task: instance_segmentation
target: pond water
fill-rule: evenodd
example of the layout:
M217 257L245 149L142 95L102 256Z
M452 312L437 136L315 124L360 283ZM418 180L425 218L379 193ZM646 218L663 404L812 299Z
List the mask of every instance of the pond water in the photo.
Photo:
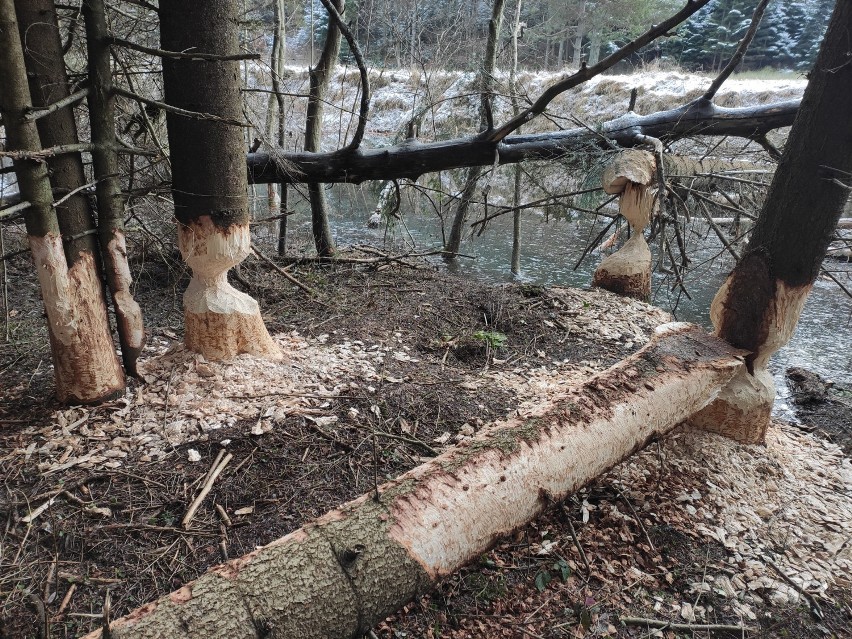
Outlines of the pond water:
M802 366L838 383L852 386L852 351L849 346L852 335L852 301L831 281L820 279L816 283L791 342L773 356L770 367L775 375L778 394L775 414L793 419L783 372L788 366ZM594 252L574 268L587 246L603 227L604 222L596 223L585 213L569 219L547 219L541 213L527 213L522 218L521 281L546 285L589 286L592 274L602 256ZM399 210L404 222L389 228L368 229L367 223L377 199L377 195L363 187L339 186L330 190L332 204L331 221L336 240L341 247L366 244L400 252L407 250L421 252L440 249L443 239L440 220L433 212L414 214L409 201ZM716 236L704 225L694 223L686 237L693 262L684 281L691 299L671 287L672 279L656 273L653 283L653 303L672 312L676 318L710 327L708 311L712 299L733 263ZM464 242L459 252L468 255L449 268L440 258L433 259L438 268L448 268L461 275L495 283L516 281L509 269L512 235L512 216L504 215L489 222L485 232ZM310 246L310 230L306 215L299 214L291 218L289 237L291 246ZM852 287L852 265L841 262L827 262L826 266L848 287ZM291 208L306 212L305 204L291 194ZM656 258L659 247L651 246Z

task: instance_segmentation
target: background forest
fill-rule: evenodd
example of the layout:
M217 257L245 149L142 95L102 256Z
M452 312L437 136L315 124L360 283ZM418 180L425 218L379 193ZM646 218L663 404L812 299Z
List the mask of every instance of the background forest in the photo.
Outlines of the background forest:
M377 64L401 66L436 63L448 68L475 69L487 35L490 3L484 0L355 0L347 3L347 17L369 62ZM671 0L530 0L523 3L521 19L524 26L519 44L519 65L532 70L554 70L568 64L578 66L581 58L592 64L676 10L681 3ZM695 14L669 38L639 52L628 61L635 67L656 60L692 71L714 71L730 57L747 28L758 0L714 0ZM757 34L741 66L742 71L766 68L808 70L812 65L834 4L833 0L802 0L770 3ZM286 0L288 47L292 57L310 60L312 47L316 57L323 41L328 18L319 0ZM248 21L270 24L274 16L270 3L258 0L246 6ZM255 46L272 46L262 36Z

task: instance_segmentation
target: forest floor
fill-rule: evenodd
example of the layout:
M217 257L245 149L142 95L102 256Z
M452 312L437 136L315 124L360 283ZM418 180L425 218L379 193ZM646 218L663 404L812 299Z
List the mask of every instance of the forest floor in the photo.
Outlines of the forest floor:
M278 364L243 356L225 365L205 361L181 347L183 271L162 259L137 263L137 290L150 336L140 367L144 380L133 380L125 397L103 406L64 408L51 402L52 374L37 289L26 255L10 260L11 341L0 345L0 481L0 637L73 637L100 626L108 592L112 619L179 587L221 561L247 553L435 455L523 405L538 402L624 358L642 346L667 314L653 307L598 291L516 285L490 286L438 273L435 268L357 254L350 263L297 266L292 273L320 294L311 298L258 261L247 261L240 273L261 303L266 323L287 356ZM695 624L742 625L735 637L852 637L852 464L831 438L831 417L814 428L776 422L763 446L744 446L684 427L621 464L447 580L438 590L407 606L373 630L377 637L708 637L720 633ZM189 525L181 522L211 469L224 454L232 456ZM662 631L632 617L682 624Z

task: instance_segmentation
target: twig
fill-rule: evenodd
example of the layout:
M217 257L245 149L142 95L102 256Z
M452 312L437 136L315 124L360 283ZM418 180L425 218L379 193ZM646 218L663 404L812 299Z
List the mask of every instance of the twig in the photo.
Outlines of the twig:
M706 204L703 200L699 200L700 209L708 223L725 247L737 263L740 261L740 256L725 236L723 232L714 221L708 209Z
M635 509L632 504L617 486L613 486L620 496L630 509L644 534L649 544L652 551L656 553L656 549L645 526L636 510Z
M158 57L165 58L194 60L215 61L252 60L261 60L261 54L246 54L221 55L205 53L181 52L168 51L149 47L121 38L111 36L104 39L111 45L126 48Z
M94 149L94 145L89 143L76 143L72 144L59 145L35 151L20 150L12 151L0 151L0 158L5 157L15 160L26 160L43 161L47 158L62 154L85 152L90 152Z
M713 632L724 633L737 633L741 635L748 632L754 632L754 629L740 625L714 624L701 624L675 623L669 621L637 617L621 617L620 620L624 625L635 625L663 629L668 629L677 631L696 632L701 631L713 633Z
M105 596L102 613L102 639L111 639L110 622L111 596L111 591L107 589Z
M2 295L4 314L4 342L10 342L10 315L8 289L8 275L5 257L5 248L4 229L0 225L0 256L4 257L0 262L0 266L2 266Z
M814 596L799 585L789 576L770 558L764 555L763 560L789 585L798 592L805 597L810 604L812 613L815 618L819 620L824 620L825 616L818 602Z
M420 446L431 454L436 457L439 456L439 452L421 440L414 438L398 435L381 431L375 431L374 435L397 440L414 445Z
M225 526L230 528L232 525L232 521L226 511L222 505L217 503L215 504L215 508Z
M26 590L27 597L36 611L38 619L38 628L37 635L38 639L48 639L48 623L46 611L44 603L40 597L34 593Z
M206 473L202 482L202 485L206 484L210 478L212 474L219 465L226 452L225 448L220 448L218 452L216 457Z
M149 524L133 523L120 523L118 524L98 525L98 531L123 530L144 530L156 532L164 532L185 535L192 535L206 537L214 537L218 534L197 530L191 531L178 528L171 526L161 526Z
M57 612L53 618L58 620L62 616L77 588L77 583L72 583L63 599L59 608Z
M195 515L197 510L212 488L212 485L233 457L232 453L228 453L217 467L208 474L207 480L198 495L189 507L182 521L182 526L187 529Z
M582 546L580 543L571 519L571 515L567 508L563 506L563 510L566 515L566 519L572 539L577 549L581 559L585 566L587 575L591 575L591 568Z
M264 255L253 242L250 247L257 257L271 267L277 272L285 277L289 281L299 288L303 290L313 297L319 297L319 293L314 289L304 284L276 264L268 257Z
M90 89L86 87L66 97L43 108L33 110L23 116L22 121L27 122L34 121L44 117L60 109L76 103L88 96Z
M311 418L306 416L306 424L308 428L335 445L350 452L354 452L354 447L342 441L320 428Z
M210 120L241 127L250 127L250 124L235 119L225 118L209 113L188 110L176 107L163 102L149 99L115 85L112 90L115 94L141 103L150 106L155 107L167 112L171 112L191 119Z
M56 209L58 207L73 196L82 191L86 189L97 185L98 182L108 177L115 177L115 175L108 175L100 178L92 182L82 185L71 190L66 194L58 200L54 202L52 206Z
M755 9L750 26L740 42L734 55L716 79L713 81L708 89L702 97L702 100L711 101L718 90L740 63L753 39L755 35L769 0L761 0Z

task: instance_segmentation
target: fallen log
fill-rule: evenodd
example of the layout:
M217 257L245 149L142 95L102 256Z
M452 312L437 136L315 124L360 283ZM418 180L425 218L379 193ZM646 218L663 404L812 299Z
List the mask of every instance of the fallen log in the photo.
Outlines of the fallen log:
M553 501L560 501L705 406L743 365L740 351L688 323L661 326L651 343L632 356L535 410L501 420L473 438L350 503L246 556L211 569L201 578L111 624L109 635L113 639L202 637L230 639L267 636L329 638L360 637L379 621L494 545L500 537L525 525ZM98 630L87 639L103 637Z
M496 152L500 165L532 160L552 160L592 145L608 147L612 141L623 147L633 147L641 143L641 135L670 141L696 135L721 135L751 138L759 137L772 130L791 125L798 110L799 100L794 100L752 107L730 108L718 107L711 102L700 99L681 107L646 115L631 112L602 124L599 129L583 127L548 133L509 136L497 144L488 140L486 134L429 143L408 141L395 146L373 149L347 149L325 153L292 152L250 153L247 157L249 181L253 183L339 183L344 182L359 183L368 180L415 179L423 174L442 170L494 165Z

